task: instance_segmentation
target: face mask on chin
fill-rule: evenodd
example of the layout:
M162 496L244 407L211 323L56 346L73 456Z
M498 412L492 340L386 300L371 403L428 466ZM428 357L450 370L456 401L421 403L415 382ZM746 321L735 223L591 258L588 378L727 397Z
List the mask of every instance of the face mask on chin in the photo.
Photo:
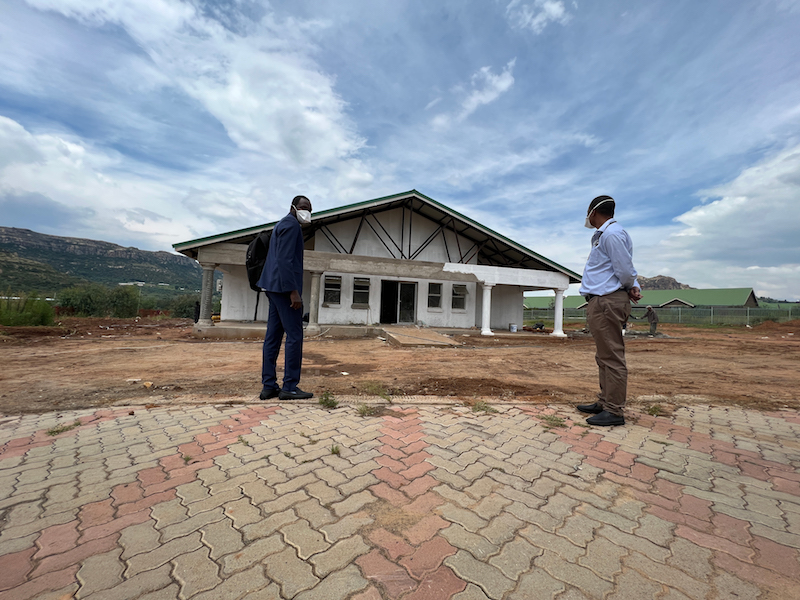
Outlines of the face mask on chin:
M296 217L299 223L304 224L309 224L312 220L311 211L305 210L300 210L296 209Z

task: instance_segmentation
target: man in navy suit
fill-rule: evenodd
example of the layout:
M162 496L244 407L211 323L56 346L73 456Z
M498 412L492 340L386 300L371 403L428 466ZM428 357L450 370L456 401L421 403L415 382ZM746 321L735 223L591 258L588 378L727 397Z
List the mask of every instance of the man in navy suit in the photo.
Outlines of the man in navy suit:
M263 346L262 379L263 388L259 397L263 400L277 397L281 400L306 399L314 397L312 393L302 391L297 386L300 379L302 358L303 326L302 294L304 241L301 224L311 223L311 202L304 196L297 196L293 199L289 214L280 220L273 229L266 261L258 285L265 290L269 300L267 329ZM282 389L277 386L276 365L284 332L286 336L284 377Z

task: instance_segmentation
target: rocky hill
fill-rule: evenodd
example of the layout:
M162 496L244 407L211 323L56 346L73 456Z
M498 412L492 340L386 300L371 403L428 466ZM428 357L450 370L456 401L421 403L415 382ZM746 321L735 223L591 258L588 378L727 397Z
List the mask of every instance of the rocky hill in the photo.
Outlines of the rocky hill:
M184 256L162 251L152 252L101 241L55 236L37 233L26 229L0 227L0 294L7 292L35 292L50 293L72 285L89 282L112 286L127 282L142 282L171 289L192 292L199 289L203 271L196 262Z
M639 276L638 279L642 290L666 290L689 289L695 289L690 286L679 282L672 277L657 275L657 276L650 278Z

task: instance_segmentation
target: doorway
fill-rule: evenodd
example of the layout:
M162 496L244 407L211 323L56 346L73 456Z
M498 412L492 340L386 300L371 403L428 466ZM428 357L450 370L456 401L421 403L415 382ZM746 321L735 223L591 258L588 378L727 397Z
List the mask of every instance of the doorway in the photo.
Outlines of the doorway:
M381 293L380 322L384 324L409 323L414 323L416 320L416 283L381 280Z

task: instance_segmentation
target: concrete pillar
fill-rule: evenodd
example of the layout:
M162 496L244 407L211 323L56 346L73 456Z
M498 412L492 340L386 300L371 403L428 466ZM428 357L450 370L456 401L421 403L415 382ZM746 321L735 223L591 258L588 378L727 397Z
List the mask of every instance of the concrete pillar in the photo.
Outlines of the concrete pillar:
M317 272L311 271L311 278L310 302L309 311L309 322L304 333L308 336L319 335L321 330L319 326L320 287L321 272Z
M214 275L216 264L210 263L200 263L203 270L201 292L201 307L199 320L196 326L214 326L211 319L212 313L212 300L214 280Z
M557 337L567 337L563 330L563 308L564 290L557 289L555 292L554 317L554 328L551 335Z
M491 329L491 325L490 321L491 317L491 291L495 284L482 283L483 292L482 305L482 313L481 334L489 336L494 335Z

